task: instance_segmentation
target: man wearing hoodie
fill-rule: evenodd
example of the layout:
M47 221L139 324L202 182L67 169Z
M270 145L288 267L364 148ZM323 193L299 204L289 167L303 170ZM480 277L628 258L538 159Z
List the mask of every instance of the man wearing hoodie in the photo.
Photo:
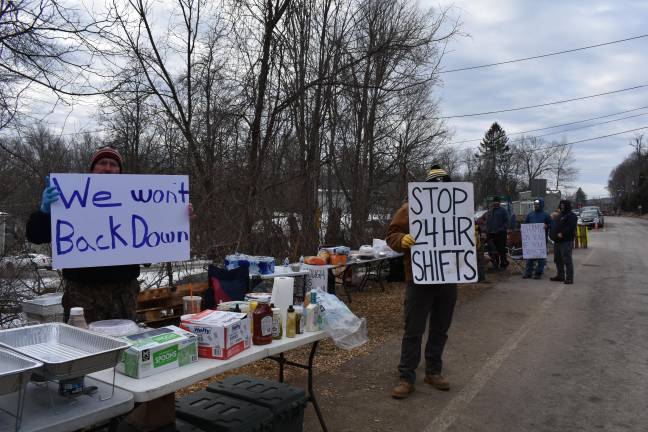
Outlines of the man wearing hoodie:
M403 399L413 392L416 379L416 371L421 359L421 345L427 322L429 321L428 335L425 350L425 375L424 382L439 390L446 391L450 388L449 382L441 375L442 365L442 356L457 297L457 284L415 284L412 279L410 247L415 244L415 239L409 232L409 206L406 201L395 213L387 231L386 240L391 248L404 254L405 278L407 282L404 307L405 323L405 330L402 341L400 361L398 367L400 382L392 391L392 398ZM426 178L426 182L451 182L450 176L439 165L434 165L430 169Z
M545 245L547 236L552 224L552 220L548 213L544 211L544 200L541 198L534 200L534 210L527 215L524 223L543 223L545 231ZM535 279L540 279L543 273L546 262L546 259L539 258L537 259L528 259L526 262L526 266L523 278L527 279L532 277ZM534 266L535 268L535 274L534 271Z
M567 200L562 200L559 206L560 212L552 228L550 237L554 242L554 259L557 269L557 275L549 279L552 281L563 282L566 284L573 284L574 271L572 257L572 251L574 238L577 225L577 217L572 211L571 201Z
M495 196L493 199L492 207L487 214L486 227L489 241L492 242L497 252L494 256L493 263L496 269L505 269L509 264L507 258L507 235L508 227L511 221L508 211L501 207L501 200L499 196Z

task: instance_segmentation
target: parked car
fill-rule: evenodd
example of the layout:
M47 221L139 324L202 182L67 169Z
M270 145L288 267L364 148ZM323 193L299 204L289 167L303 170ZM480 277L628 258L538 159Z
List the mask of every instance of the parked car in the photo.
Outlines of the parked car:
M44 268L51 269L52 263L51 257L46 255L27 252L13 256L7 256L0 258L0 269L12 270L17 269L25 269L29 268L36 269Z
M600 209L596 208L588 207L590 208L584 208L579 215L578 224L587 226L590 228L594 228L597 224L600 228L604 226L604 217Z

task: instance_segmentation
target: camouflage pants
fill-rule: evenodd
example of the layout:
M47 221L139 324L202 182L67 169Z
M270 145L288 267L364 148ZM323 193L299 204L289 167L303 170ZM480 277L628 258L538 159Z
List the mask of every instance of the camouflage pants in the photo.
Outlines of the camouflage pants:
M96 321L111 319L136 319L137 297L139 290L139 283L136 278L130 281L102 283L82 283L65 279L62 303L64 310L64 318L67 323L71 307L84 307L85 321L89 323Z

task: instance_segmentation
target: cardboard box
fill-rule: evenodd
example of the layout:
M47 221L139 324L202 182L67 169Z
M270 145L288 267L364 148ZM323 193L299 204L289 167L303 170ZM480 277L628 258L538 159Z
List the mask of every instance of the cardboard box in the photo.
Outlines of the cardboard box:
M166 326L122 338L133 344L123 354L122 359L117 366L117 371L133 378L143 378L192 363L197 361L197 339L195 335L175 326Z
M227 359L249 348L251 344L250 320L245 313L206 310L201 313L181 316L181 328L191 332L198 337L198 356L215 359Z

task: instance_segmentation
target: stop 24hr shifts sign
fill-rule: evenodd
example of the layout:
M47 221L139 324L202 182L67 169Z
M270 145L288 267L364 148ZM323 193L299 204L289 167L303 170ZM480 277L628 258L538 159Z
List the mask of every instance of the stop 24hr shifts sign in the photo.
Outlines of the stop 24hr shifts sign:
M187 175L70 174L50 174L50 183L58 189L60 198L51 205L51 225L53 268L74 268L189 260L190 256L189 206L189 183Z
M412 274L414 283L419 284L467 283L477 281L478 277L475 241L473 184L466 182L417 182L408 184L409 219L410 233L417 242L411 247Z

